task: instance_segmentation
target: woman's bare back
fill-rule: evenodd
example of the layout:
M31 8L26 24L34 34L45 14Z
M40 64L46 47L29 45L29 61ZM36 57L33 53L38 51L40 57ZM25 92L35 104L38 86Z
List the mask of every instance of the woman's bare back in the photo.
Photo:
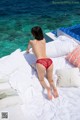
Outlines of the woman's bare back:
M35 40L31 41L31 43L32 49L37 59L42 58L46 58L47 57L46 54L46 44L45 39L39 41Z

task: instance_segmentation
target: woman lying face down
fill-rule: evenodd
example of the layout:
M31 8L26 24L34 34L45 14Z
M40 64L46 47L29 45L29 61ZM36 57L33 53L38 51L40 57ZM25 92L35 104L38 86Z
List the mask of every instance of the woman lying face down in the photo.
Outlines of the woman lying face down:
M31 31L32 34L35 39L34 40L30 40L28 46L28 47L26 51L28 54L30 49L32 46L32 50L35 55L37 59L36 64L37 72L40 83L41 84L43 88L47 90L48 99L51 100L53 95L55 99L57 96L58 98L58 92L56 87L54 83L53 76L53 63L51 59L46 56L46 40L44 38L42 30L39 26L36 26L32 28ZM50 86L48 86L44 80L45 73L46 71L46 76Z

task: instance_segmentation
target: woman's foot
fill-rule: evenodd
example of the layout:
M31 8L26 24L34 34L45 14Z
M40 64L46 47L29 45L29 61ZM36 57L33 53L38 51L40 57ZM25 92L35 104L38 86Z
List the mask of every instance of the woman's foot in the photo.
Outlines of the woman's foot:
M53 88L52 93L54 97L55 98L59 97L58 91L57 88Z
M47 89L48 99L51 100L52 100L52 96L51 89L49 88Z

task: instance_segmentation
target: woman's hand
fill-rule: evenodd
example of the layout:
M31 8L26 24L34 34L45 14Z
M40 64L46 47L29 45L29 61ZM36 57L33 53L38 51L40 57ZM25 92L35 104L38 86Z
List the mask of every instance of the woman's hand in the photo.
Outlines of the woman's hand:
M51 89L48 87L47 89L48 99L51 100L52 100L52 96Z
M27 48L26 53L29 53L29 49L28 50Z

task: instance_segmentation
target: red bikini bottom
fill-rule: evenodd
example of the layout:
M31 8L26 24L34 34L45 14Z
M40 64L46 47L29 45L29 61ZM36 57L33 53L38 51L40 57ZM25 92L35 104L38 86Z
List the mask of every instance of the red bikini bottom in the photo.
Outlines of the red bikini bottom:
M42 64L47 70L52 63L52 60L49 58L40 58L42 59L39 59L35 62L37 63L39 63Z

